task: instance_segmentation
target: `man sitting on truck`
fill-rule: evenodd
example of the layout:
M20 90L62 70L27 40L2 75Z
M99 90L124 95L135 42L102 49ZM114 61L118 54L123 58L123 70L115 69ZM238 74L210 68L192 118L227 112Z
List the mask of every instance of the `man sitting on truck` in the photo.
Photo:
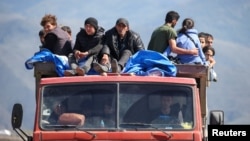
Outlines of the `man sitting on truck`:
M180 105L177 103L178 104L173 104L173 96L171 95L162 95L160 96L161 102L160 100L161 105L160 109L157 110L152 112L151 115L151 123L154 124L179 124L183 122L183 118L182 113L180 109Z

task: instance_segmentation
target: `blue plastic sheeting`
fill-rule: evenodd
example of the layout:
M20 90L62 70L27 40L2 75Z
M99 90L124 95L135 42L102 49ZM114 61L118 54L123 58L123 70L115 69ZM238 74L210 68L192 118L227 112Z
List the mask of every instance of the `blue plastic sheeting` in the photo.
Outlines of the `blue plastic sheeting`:
M144 76L150 75L167 76L176 76L177 72L177 68L176 67L167 57L162 54L161 53L149 50L142 50L140 51L139 51L132 56L130 57L123 70L123 73L134 73L135 75Z

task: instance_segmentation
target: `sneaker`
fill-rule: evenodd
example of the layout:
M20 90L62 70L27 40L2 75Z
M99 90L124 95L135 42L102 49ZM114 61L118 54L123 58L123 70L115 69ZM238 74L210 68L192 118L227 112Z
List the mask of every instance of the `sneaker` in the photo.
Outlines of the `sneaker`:
M111 64L112 73L118 73L119 71L119 67L118 63L116 59L112 59Z
M84 76L85 74L85 70L79 67L77 67L76 70L77 75L80 76Z
M64 72L64 76L75 76L76 74L74 70L65 70Z
M102 76L107 76L107 73L105 72L99 74Z
M74 71L78 66L77 64L73 63L72 62L71 67Z
M108 72L109 70L108 66L99 64L100 63L94 62L93 65L94 70L99 73Z

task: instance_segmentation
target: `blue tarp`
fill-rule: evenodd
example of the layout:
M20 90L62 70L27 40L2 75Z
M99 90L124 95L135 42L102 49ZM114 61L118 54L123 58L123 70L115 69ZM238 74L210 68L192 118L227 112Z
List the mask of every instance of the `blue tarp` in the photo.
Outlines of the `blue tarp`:
M154 51L148 50L141 50L136 53L132 56L130 57L124 68L122 72L125 73L133 73L136 75L144 76L149 75L173 76L176 76L177 70L176 66L170 61L169 61L167 57L160 53ZM41 51L37 52L30 58L25 62L25 67L28 69L33 69L34 65L34 63L39 62L53 62L55 65L58 76L64 76L64 71L70 69L68 62L68 58L66 56L62 56L54 54L47 49L42 49ZM89 74L96 74L96 72L94 73L90 71Z
M162 54L161 53L149 50L141 50L136 53L131 57L129 59L124 68L122 72L125 73L133 73L136 75L142 76L151 75L171 76L176 76L177 70L176 66L165 56Z
M43 49L40 51L35 53L34 56L33 56L27 60L26 59L25 66L28 69L33 69L34 65L34 63L39 62L53 62L55 65L57 74L62 77L63 75L64 77L64 71L68 69L69 69L68 58L65 56L58 55L54 54L50 51L47 49Z

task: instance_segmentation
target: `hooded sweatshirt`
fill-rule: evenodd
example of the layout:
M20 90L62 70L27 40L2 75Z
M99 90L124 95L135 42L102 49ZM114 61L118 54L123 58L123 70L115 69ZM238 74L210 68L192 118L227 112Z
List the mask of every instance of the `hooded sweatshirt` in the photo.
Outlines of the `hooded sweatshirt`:
M200 64L205 65L206 63L205 56L202 50L202 49L198 36L198 31L195 29L188 29L186 32L194 41L193 43L190 38L188 38L185 34L181 33L178 34L176 42L178 47L179 47L190 50L196 48L198 48L199 53L198 55L182 54L178 54L177 56L180 60L181 63L185 64L189 64L202 63ZM195 42L195 45L194 43Z

